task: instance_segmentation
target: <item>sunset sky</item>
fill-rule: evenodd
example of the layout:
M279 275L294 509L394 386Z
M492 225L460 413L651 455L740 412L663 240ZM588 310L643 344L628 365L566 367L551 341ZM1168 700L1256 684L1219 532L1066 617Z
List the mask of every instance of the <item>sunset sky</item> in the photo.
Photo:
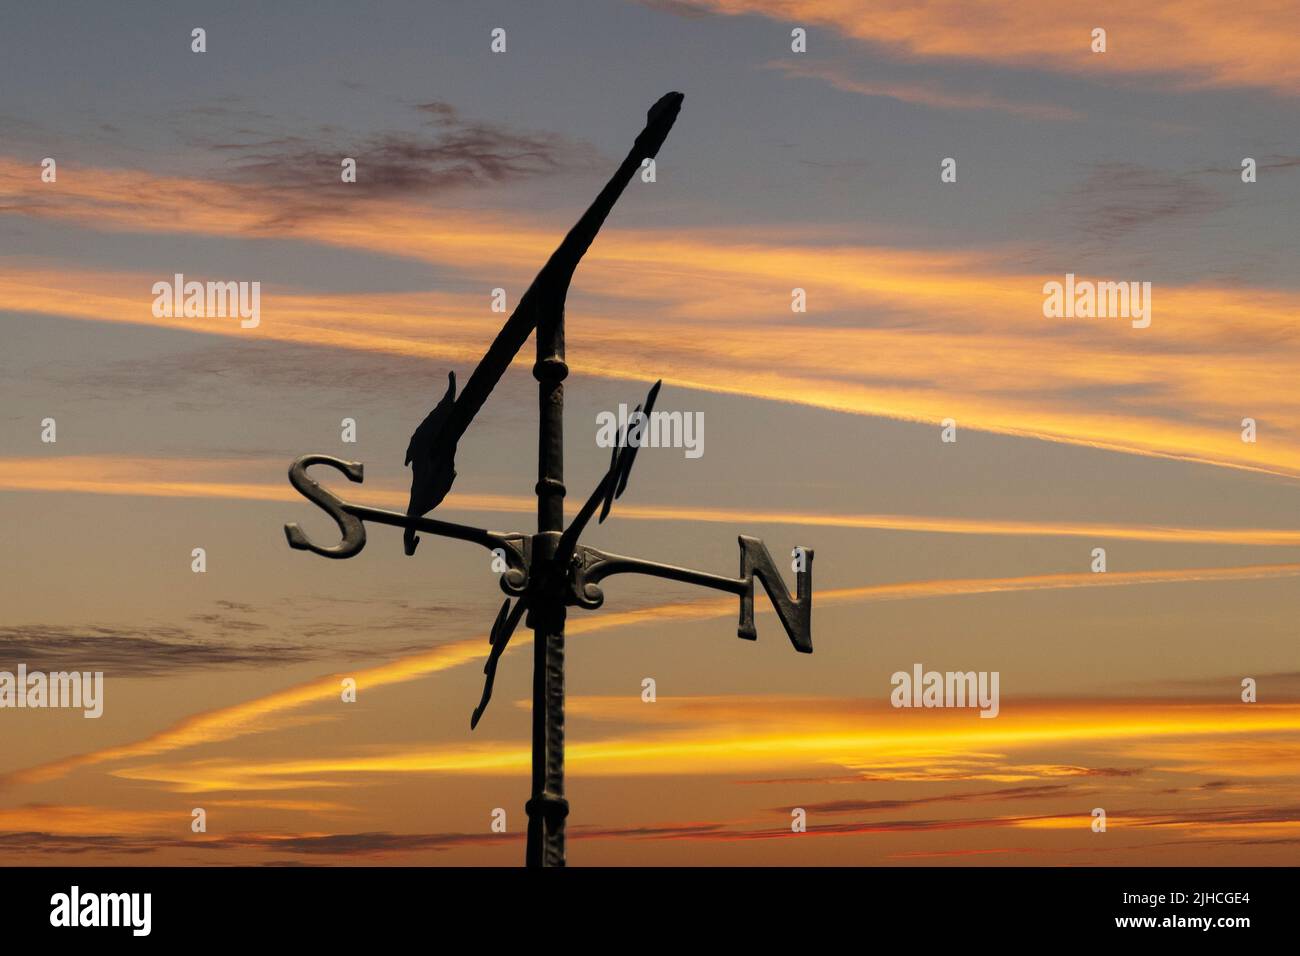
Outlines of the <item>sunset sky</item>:
M671 89L686 97L651 184L634 178L577 273L567 302L566 473L570 504L582 501L608 465L595 422L663 378L658 408L704 414L704 455L646 448L611 519L583 537L591 546L733 575L739 533L761 537L784 568L794 545L816 548L812 655L795 654L760 588L757 643L735 638L735 598L647 577L609 578L600 611L570 610L568 622L568 861L574 865L1293 864L1300 856L1300 276L1294 251L1300 212L1300 59L1295 0L1173 2L739 0L26 6L5 11L0 56L0 669L104 671L105 712L0 709L0 864L515 865L522 862L529 779L531 633L521 627L500 665L492 707L472 733L490 627L502 596L486 550L429 536L406 558L397 529L372 527L364 554L337 562L287 548L282 527L292 520L325 545L338 530L287 483L288 463L310 451L366 462L363 485L322 468L315 476L346 498L401 511L407 500L406 442L455 371L463 383L505 317L490 307L499 286L511 307L632 144L650 105ZM537 404L531 340L459 445L456 487L434 516L495 529L533 531ZM1000 714L891 708L892 673L925 669L1000 673ZM1152 321L1043 317L1043 284L1065 278L1152 283ZM153 284L186 279L261 282L261 319L154 317ZM340 182L341 158L357 159L357 183ZM808 832L791 833L791 808L807 810ZM192 28L206 29L207 53L191 52ZM791 52L793 28L807 30L807 53Z

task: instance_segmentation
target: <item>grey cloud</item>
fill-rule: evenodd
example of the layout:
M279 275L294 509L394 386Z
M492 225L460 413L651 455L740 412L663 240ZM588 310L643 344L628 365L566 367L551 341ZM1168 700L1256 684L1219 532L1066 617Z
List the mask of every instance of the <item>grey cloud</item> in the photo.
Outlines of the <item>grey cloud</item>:
M1099 248L1151 228L1182 227L1189 222L1207 217L1228 206L1221 177L1231 176L1235 179L1241 172L1240 165L1213 165L1174 171L1125 162L1101 162L1085 165L1083 178L1062 197L1056 208L1077 234ZM1300 156L1282 153L1255 156L1260 171L1283 171L1300 165Z
M926 804L952 802L966 802L990 800L1017 800L1059 797L1075 789L1069 784L1049 784L1047 785L1017 787L967 793L953 793L910 799L872 800L844 800L802 805L809 813L828 814L847 813L891 809L899 809ZM788 814L794 806L772 808L773 812Z
M257 137L245 126L232 137L203 140L206 147L234 156L233 173L239 181L295 193L312 192L323 208L336 209L341 194L328 195L321 191L341 187L341 159L352 156L357 162L357 182L346 186L348 198L424 195L456 187L497 184L593 163L594 148L553 133L518 131L496 124L468 119L447 102L435 101L412 106L420 116L420 130L391 130L358 135L325 126L304 134Z
M1197 180L1194 173L1176 173L1129 163L1100 163L1091 165L1087 177L1066 196L1064 203L1067 214L1079 231L1094 240L1112 241L1149 225L1176 220L1192 219L1218 210L1224 203L1214 190Z
M127 627L100 625L70 626L27 624L0 627L0 666L15 666L21 662L30 670L49 671L76 670L100 671L119 676L150 677L186 670L306 662L320 655L308 646L276 643L247 644L198 638L188 629L169 626L147 626Z

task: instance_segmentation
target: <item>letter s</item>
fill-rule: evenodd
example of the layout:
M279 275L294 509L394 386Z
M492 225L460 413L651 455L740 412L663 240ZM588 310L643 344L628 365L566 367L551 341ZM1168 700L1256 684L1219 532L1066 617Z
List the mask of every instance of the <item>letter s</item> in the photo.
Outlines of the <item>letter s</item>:
M336 559L350 558L360 552L366 543L364 524L358 517L347 512L342 501L307 475L306 469L315 464L326 464L344 473L351 482L363 481L363 463L349 462L326 455L312 454L303 456L294 461L288 472L291 484L305 497L326 511L338 525L343 539L338 546L324 548L312 543L296 522L285 524L284 529L290 548L308 550L323 556Z

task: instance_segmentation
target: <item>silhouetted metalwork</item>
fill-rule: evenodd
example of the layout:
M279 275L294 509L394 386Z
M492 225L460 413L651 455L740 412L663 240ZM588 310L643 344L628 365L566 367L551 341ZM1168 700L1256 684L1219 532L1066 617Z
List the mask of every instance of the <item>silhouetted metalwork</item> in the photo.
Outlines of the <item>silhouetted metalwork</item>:
M564 829L569 808L564 793L564 632L567 606L598 609L605 599L599 583L615 573L640 573L736 594L740 602L738 636L756 640L753 604L755 578L762 583L796 651L811 653L812 549L797 549L796 594L792 598L770 553L759 538L740 536L740 575L734 578L602 552L578 543L593 516L602 523L627 487L638 446L620 432L605 475L566 528L563 519L563 381L567 375L564 347L564 303L574 271L618 198L643 162L656 156L675 120L684 97L670 92L650 109L645 127L611 179L539 273L458 395L453 372L445 394L412 435L405 462L412 467L411 497L406 515L343 501L306 474L310 465L331 465L359 484L364 465L324 455L306 455L293 462L288 473L294 488L333 517L341 532L340 544L323 548L311 542L296 523L284 526L290 546L332 558L351 558L365 547L367 521L402 528L406 555L414 554L420 532L472 542L504 554L507 566L499 580L506 597L491 628L483 694L471 717L471 728L476 727L490 701L499 661L521 619L534 631L532 778L526 860L529 866L564 866ZM533 369L539 400L538 518L536 534L490 531L425 517L444 500L455 479L454 456L461 437L530 334L536 332L537 357ZM662 383L657 381L637 410L650 415Z
M454 466L455 440L445 452L437 445L454 405L456 394L455 372L448 372L449 385L444 396L413 433L408 446L405 462L412 470L412 484L407 513L412 516L422 516L440 504L450 490L456 476ZM404 533L405 554L414 555L418 542L414 528L408 526Z

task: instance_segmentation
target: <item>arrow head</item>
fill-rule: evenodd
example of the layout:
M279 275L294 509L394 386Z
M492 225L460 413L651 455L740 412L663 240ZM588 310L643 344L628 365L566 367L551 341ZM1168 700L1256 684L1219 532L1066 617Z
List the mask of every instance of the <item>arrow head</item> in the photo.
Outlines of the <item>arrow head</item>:
M676 92L670 92L659 99L647 112L647 126L637 138L637 145L641 148L642 158L654 158L666 139L674 124L684 100L683 94Z

